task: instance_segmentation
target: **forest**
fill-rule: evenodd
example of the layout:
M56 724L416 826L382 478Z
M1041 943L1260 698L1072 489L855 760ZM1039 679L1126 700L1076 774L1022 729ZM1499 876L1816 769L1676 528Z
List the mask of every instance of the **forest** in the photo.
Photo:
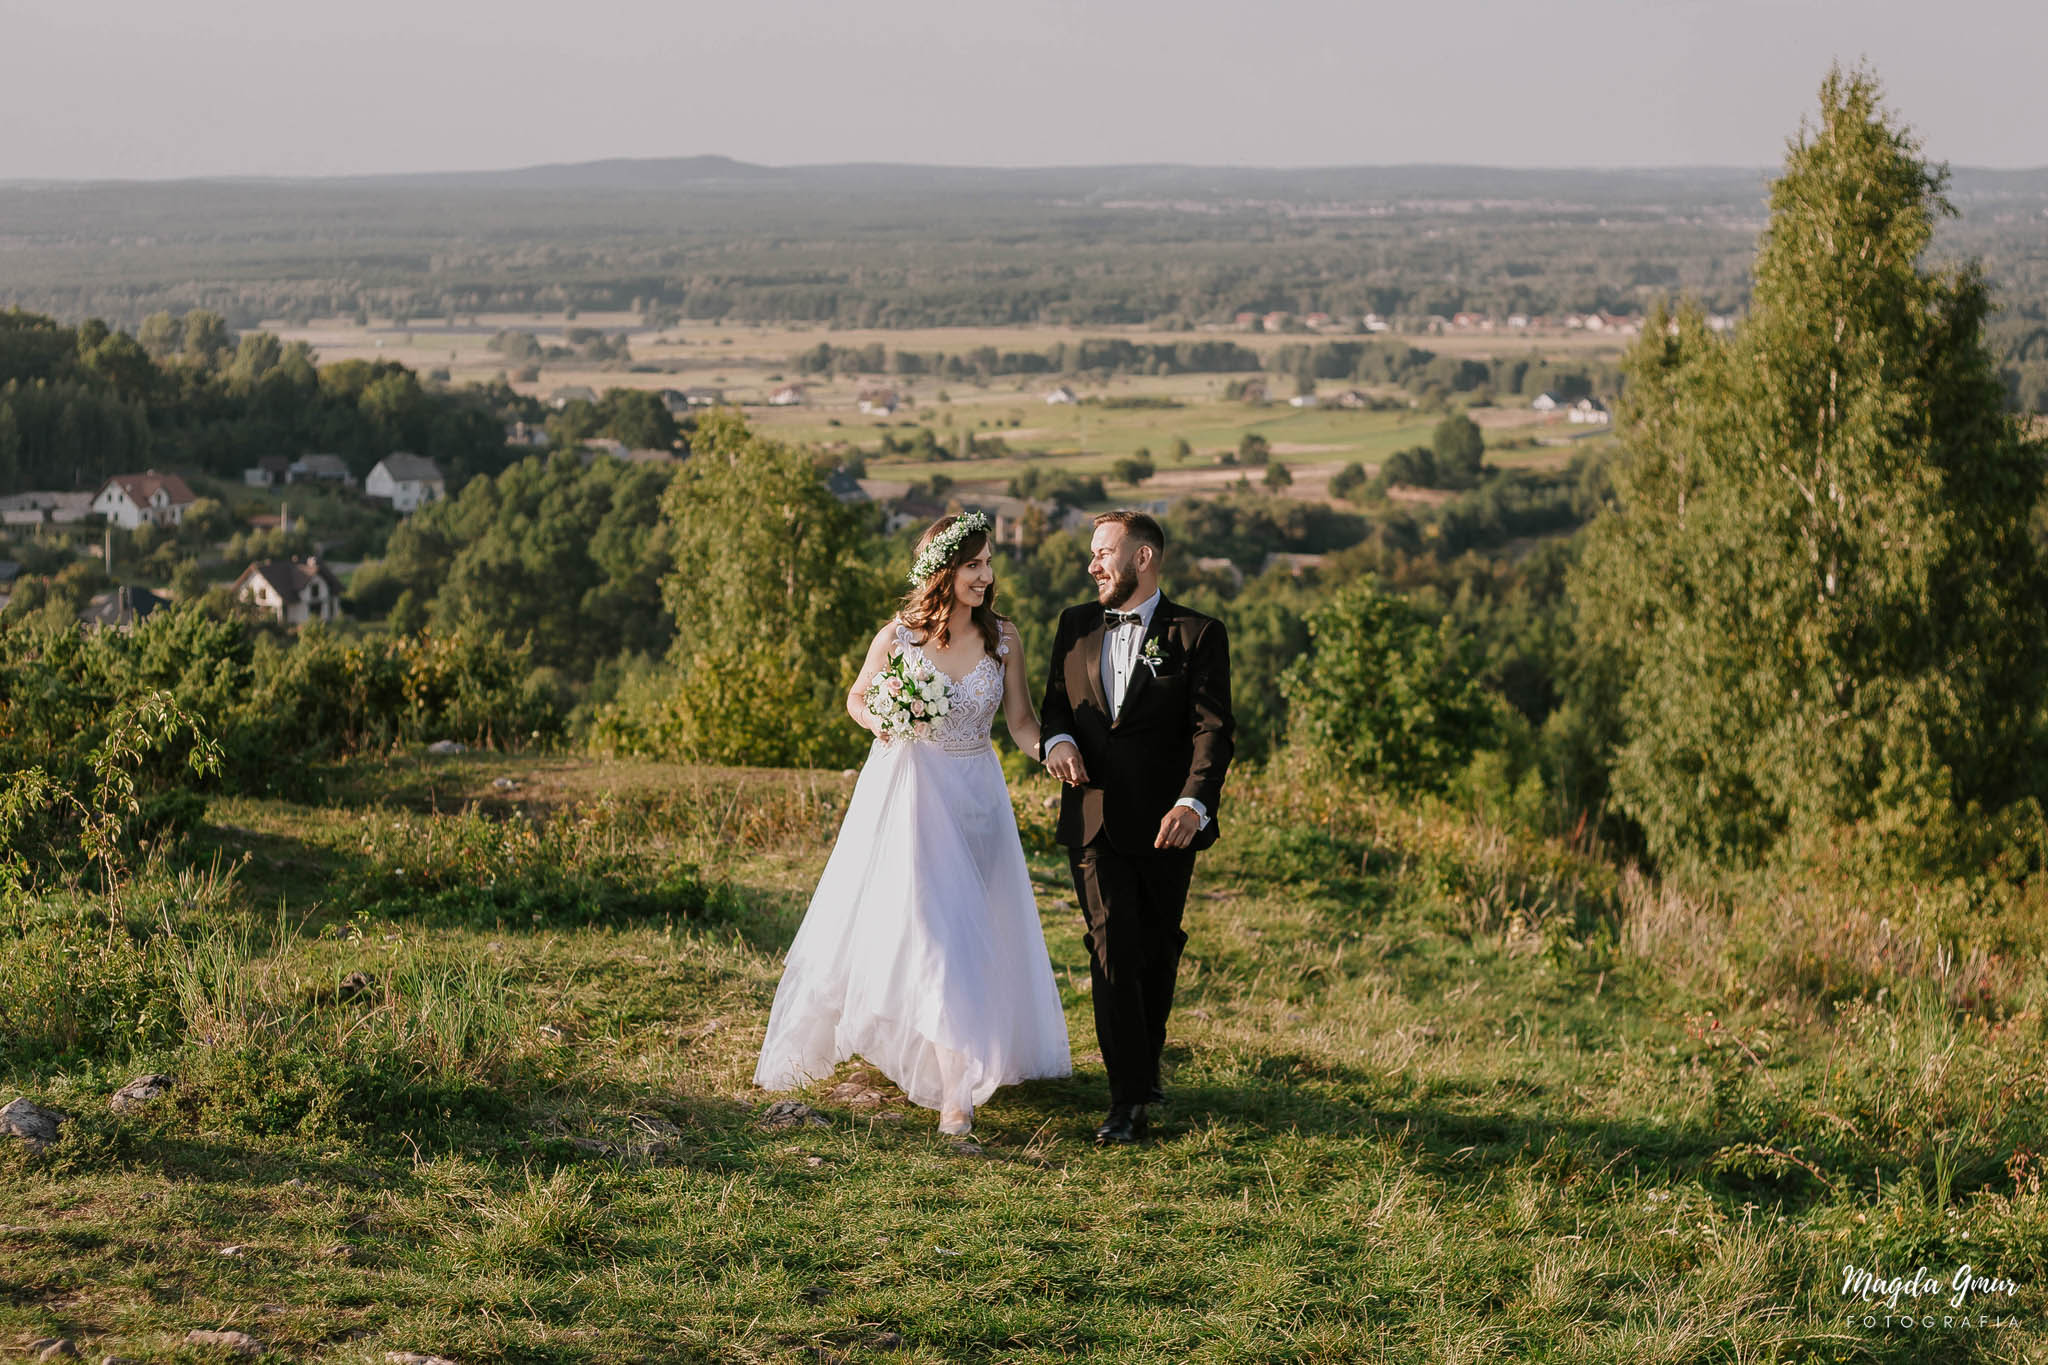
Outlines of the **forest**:
M1716 313L1741 312L1749 299L1751 241L1764 220L1765 170L1520 171L1432 167L1275 171L1158 167L1017 171L874 166L775 169L713 159L608 163L489 175L392 177L307 183L0 185L0 221L9 225L0 304L134 328L150 313L208 309L242 330L266 320L345 316L421 321L497 313L627 310L650 319L780 320L850 327L1023 324L1152 326L1169 331L1227 322L1242 312L1374 314L1411 326L1466 310L1500 316L1602 311L1638 315L1655 299L1682 292ZM2048 377L2048 251L2037 228L2048 199L2043 173L1957 169L1935 246L1940 256L1981 260L2003 303L1991 331L2014 394L2038 409Z

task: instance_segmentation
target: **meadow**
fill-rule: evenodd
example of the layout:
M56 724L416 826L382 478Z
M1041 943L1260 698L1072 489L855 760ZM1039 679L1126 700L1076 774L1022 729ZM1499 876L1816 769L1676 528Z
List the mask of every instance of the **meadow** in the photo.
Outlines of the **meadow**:
M1144 487L1151 497L1196 496L1234 486L1243 470L1216 467L1247 433L1265 437L1297 482L1282 496L1324 502L1329 478L1354 460L1372 469L1396 449L1427 444L1441 411L1407 407L1411 396L1391 386L1368 390L1385 405L1378 410L1291 407L1291 381L1285 375L1265 375L1274 401L1253 405L1223 396L1233 374L1002 377L978 384L929 376L800 375L791 358L818 345L965 354L978 347L1033 352L1107 336L1150 344L1177 338L1144 328L1034 326L929 328L892 331L779 324L680 323L656 328L629 313L486 315L456 327L430 321L399 327L331 319L303 326L266 322L285 342L306 341L326 364L355 359L391 360L425 373L444 369L454 384L492 382L508 373L506 360L486 344L501 330L529 330L545 342L571 326L627 336L633 367L600 367L573 360L547 361L536 378L512 381L514 391L543 400L561 388L714 388L746 411L751 425L778 439L845 454L866 450L876 478L914 481L940 471L975 493L996 493L1035 462L1076 474L1109 476L1118 461L1148 451L1158 472ZM1604 434L1529 410L1526 398L1509 396L1470 412L1488 432L1491 463L1507 467L1561 468L1577 442ZM1554 330L1541 335L1453 332L1413 339L1437 354L1475 358L1535 352L1576 363L1612 362L1620 346L1611 336ZM884 436L903 436L919 426L949 444L963 433L1003 439L1010 452L928 470L924 461L878 454ZM1260 354L1318 339L1312 334L1210 332ZM895 391L902 405L886 417L859 412L859 397L873 388ZM802 382L806 397L801 405L770 407L767 397L786 382ZM1064 382L1085 402L1049 405L1045 396ZM1187 440L1193 454L1181 465L1169 457L1176 440ZM1319 388L1326 403L1349 384L1326 380Z
M186 843L158 848L111 895L56 881L7 901L4 1091L71 1115L49 1150L0 1142L0 1343L60 1337L135 1361L212 1359L188 1331L244 1331L274 1360L378 1361L399 1350L463 1361L1760 1361L2018 1361L2041 1357L2048 1223L2038 1148L2048 1054L2036 943L1960 965L1900 931L1882 900L1855 905L1730 880L1710 899L1650 881L1595 848L1521 834L1469 807L1371 797L1278 771L1234 776L1223 841L1200 862L1167 1061L1169 1108L1152 1144L1100 1152L1088 1140L1107 1094L1091 1031L1084 950L1042 777L1012 784L1074 1047L1075 1076L999 1091L963 1143L858 1063L791 1097L749 1083L779 967L851 791L851 775L416 753L335 770L318 802L222 797ZM1841 1291L1847 1266L1903 1278L1923 1266L1944 1279L1966 1266L2013 1283L1950 1309L1943 1295L1871 1305ZM177 1077L167 1096L119 1113L108 1096L141 1071Z

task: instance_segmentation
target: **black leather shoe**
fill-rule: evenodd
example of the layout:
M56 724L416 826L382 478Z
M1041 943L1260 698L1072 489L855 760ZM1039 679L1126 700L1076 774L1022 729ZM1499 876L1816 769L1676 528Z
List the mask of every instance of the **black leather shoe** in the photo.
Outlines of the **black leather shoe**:
M1095 1131L1095 1143L1100 1146L1133 1144L1144 1139L1149 1129L1144 1105L1112 1105L1105 1121Z

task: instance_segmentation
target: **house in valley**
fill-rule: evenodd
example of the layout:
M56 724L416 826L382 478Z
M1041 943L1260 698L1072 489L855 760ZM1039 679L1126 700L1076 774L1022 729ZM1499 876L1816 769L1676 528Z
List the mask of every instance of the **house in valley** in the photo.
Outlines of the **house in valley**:
M367 496L388 502L396 512L409 513L425 503L443 500L446 496L445 481L434 460L405 452L394 452L383 459L371 470L365 482L364 491Z
M243 475L245 485L256 487L271 487L286 483L289 479L290 462L285 456L261 456L254 466L246 468Z
M186 509L196 498L180 476L161 474L151 470L140 474L117 475L107 480L92 497L91 510L115 525L132 531L146 522L161 526L177 526L181 521Z
M357 482L342 456L330 453L303 453L288 466L288 482L305 482L333 483L352 490Z
M0 526L34 526L77 523L93 514L94 493L86 492L31 491L22 493L0 496Z
M170 598L143 587L123 586L94 596L80 616L81 623L95 630L104 629L130 631L137 623L170 604Z
M330 621L339 615L340 582L315 556L254 562L238 578L231 589L233 596L290 627L312 620Z

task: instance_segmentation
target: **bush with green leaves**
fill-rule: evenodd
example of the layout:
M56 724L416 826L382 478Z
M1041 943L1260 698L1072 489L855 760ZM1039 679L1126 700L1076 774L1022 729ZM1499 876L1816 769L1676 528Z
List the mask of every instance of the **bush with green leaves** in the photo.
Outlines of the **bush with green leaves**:
M1496 732L1496 701L1481 682L1478 661L1446 622L1437 622L1420 609L1363 581L1342 589L1306 618L1310 650L1283 675L1282 688L1289 703L1287 743L1313 766L1364 779L1388 791L1443 790Z
M301 760L379 751L397 744L454 740L474 747L523 748L553 741L561 732L564 716L549 675L535 670L527 645L511 646L499 635L472 628L351 640L315 623L306 627L294 645L264 657L255 694L237 718L250 736L260 735L275 751Z
M65 787L76 787L117 718L159 693L181 714L198 717L204 731L178 732L149 750L138 766L139 826L165 829L189 824L200 812L197 793L213 786L244 792L303 790L313 779L310 762L446 738L488 747L522 747L555 739L565 720L558 687L533 668L527 651L477 629L351 639L315 623L291 643L276 644L248 622L181 605L149 616L131 631L83 631L73 624L33 622L0 631L0 773L39 768ZM218 780L198 781L189 762L202 745L215 752Z
M47 851L72 840L87 812L117 797L124 810L117 833L104 836L121 842L189 827L203 814L204 803L194 792L202 777L247 754L224 754L218 736L233 729L232 715L245 703L251 679L251 652L244 628L186 612L161 612L130 633L33 622L0 631L0 772L18 785L37 783L36 814L9 836L9 844Z

